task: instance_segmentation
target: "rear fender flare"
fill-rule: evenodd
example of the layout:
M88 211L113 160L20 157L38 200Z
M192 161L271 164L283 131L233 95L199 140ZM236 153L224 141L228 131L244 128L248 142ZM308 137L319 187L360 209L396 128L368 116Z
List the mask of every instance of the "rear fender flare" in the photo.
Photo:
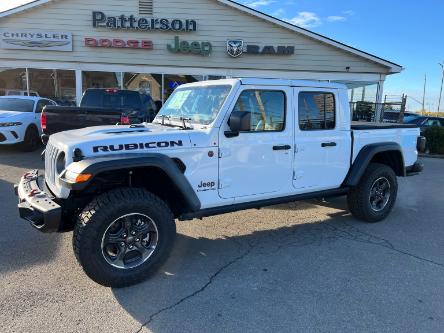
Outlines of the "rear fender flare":
M401 163L400 170L402 170L400 175L405 176L406 174L404 161L401 147L398 143L392 142L387 142L383 143L377 143L371 144L364 146L358 154L350 169L349 173L344 181L343 186L350 187L357 186L363 175L368 166L376 155L383 152L391 152L398 153L401 157Z

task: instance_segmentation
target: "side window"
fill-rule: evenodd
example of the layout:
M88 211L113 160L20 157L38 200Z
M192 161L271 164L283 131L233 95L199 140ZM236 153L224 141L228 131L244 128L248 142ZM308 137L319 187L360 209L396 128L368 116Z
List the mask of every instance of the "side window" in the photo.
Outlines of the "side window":
M318 92L301 92L299 95L298 111L299 117L299 128L304 131L334 129L336 125L336 107L334 93Z
M283 131L285 127L286 101L286 96L284 91L258 90L246 90L241 93L233 111L247 112L251 112L251 119L250 132L276 131Z
M44 107L49 104L48 101L44 100L40 100L37 105L36 109L36 113L40 113L42 112Z

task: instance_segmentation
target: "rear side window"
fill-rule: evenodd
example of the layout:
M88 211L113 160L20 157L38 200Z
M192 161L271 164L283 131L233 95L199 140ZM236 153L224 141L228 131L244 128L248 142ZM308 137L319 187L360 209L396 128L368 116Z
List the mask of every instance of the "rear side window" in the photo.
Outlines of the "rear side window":
M299 126L302 131L321 130L325 130L334 129L336 125L336 106L334 94L325 92L300 92L299 95L298 111L299 117Z
M250 90L249 90L247 90L242 92L235 106L234 111L249 112L251 113L251 119L250 132L276 131L283 131L285 127L286 97L283 91Z

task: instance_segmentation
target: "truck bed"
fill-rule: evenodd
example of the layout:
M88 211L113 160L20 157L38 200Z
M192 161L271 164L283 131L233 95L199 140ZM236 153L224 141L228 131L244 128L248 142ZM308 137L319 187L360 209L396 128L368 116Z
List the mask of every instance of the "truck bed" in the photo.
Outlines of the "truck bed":
M383 123L352 122L351 127L353 135L353 161L364 146L377 143L397 143L402 149L405 165L407 167L412 165L416 162L418 157L416 149L417 145L417 139L420 134L419 128L415 125L409 124Z
M351 129L354 130L367 130L388 129L394 129L413 128L417 128L418 126L414 124L410 124L388 123L381 123L365 122L353 121L351 124Z

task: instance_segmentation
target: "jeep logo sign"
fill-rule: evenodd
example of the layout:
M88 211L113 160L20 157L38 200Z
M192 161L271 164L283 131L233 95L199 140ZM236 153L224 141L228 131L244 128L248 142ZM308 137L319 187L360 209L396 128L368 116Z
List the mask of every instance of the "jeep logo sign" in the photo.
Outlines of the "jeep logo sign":
M168 44L167 47L168 51L174 53L191 54L205 56L209 56L212 51L212 44L206 41L202 42L195 41L191 42L185 41L181 41L177 35L174 40L174 44Z

